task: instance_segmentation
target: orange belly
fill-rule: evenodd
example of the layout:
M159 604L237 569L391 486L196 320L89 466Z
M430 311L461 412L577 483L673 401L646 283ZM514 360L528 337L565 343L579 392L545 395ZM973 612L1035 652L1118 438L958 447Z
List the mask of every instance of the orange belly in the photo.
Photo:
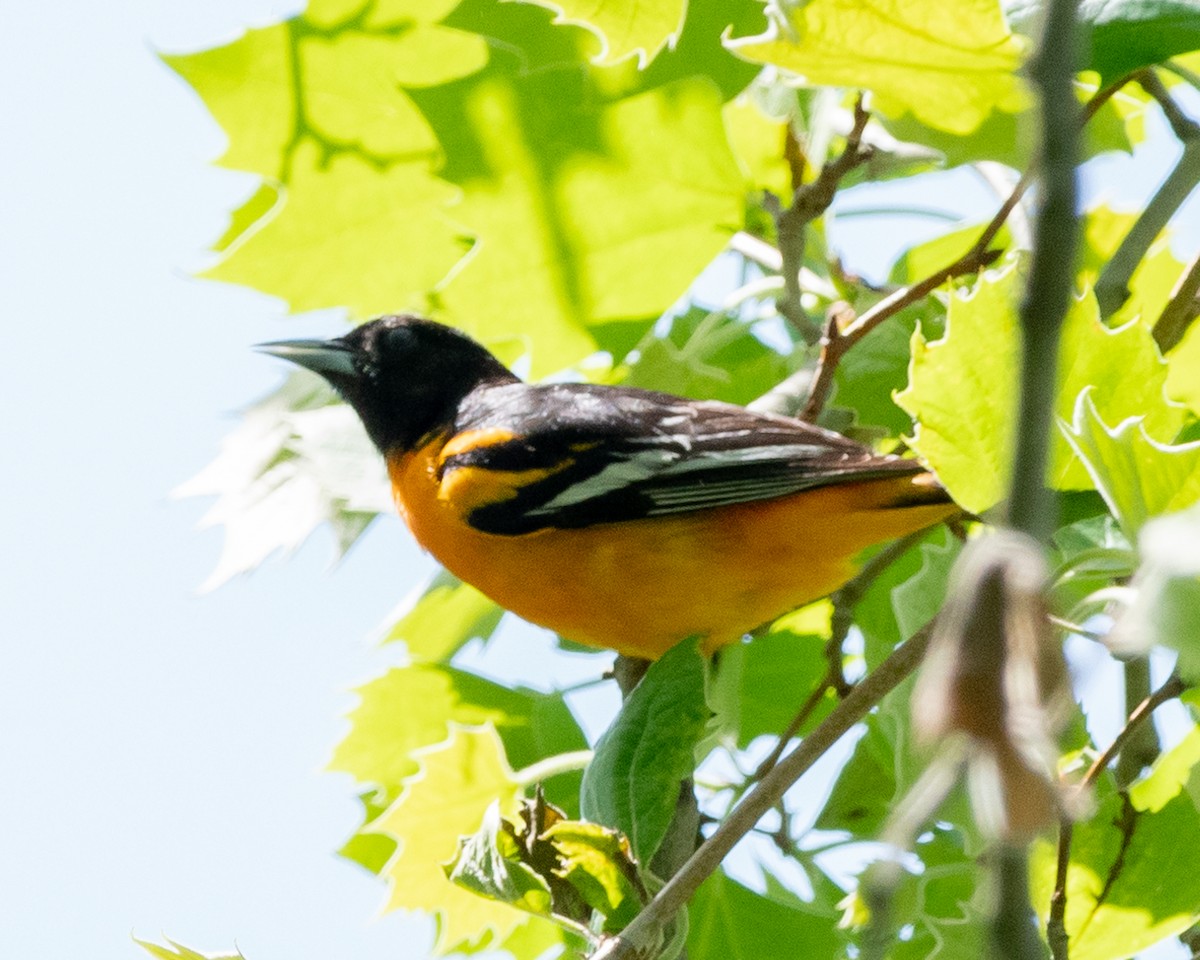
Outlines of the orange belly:
M856 556L864 549L933 524L959 510L951 503L896 507L895 502L919 490L911 476L837 484L781 498L683 514L571 529L547 529L513 537L483 533L467 525L459 505L476 499L462 475L450 474L441 486L436 479L437 443L388 462L398 508L417 540L451 572L523 618L583 644L653 660L685 637L702 636L707 652L735 640L758 625L835 590L856 573ZM506 478L480 475L490 497Z

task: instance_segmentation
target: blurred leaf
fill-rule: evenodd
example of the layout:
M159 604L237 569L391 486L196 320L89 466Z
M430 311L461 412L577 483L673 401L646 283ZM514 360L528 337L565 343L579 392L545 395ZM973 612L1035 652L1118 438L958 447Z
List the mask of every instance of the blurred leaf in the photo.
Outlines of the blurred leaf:
M817 910L804 910L793 904L786 904L751 890L730 877L723 871L717 871L702 884L690 904L687 946L689 960L758 960L785 955L814 960L845 957L845 939L838 929L833 914Z
M917 548L921 565L916 573L897 585L890 595L900 636L907 639L929 624L940 609L945 599L950 572L962 548L962 542L944 525L935 528Z
M665 335L647 337L639 347L637 359L629 366L623 385L661 390L695 399L711 399L744 405L764 393L791 373L795 366L792 361L766 345L755 335L753 326L720 311L712 312L694 306L673 319Z
M1193 0L1080 0L1077 15L1079 22L1084 25L1084 44L1081 62L1085 68L1097 71L1107 83L1139 68L1164 62L1177 55L1200 48L1200 10ZM1010 22L1019 30L1031 29L1037 24L1043 0L1005 0L1004 7Z
M1069 612L1088 595L1111 584L1116 580L1123 581L1132 576L1137 566L1136 553L1112 516L1106 512L1101 516L1090 517L1062 527L1053 535L1055 570L1049 584L1051 608L1061 613Z
M694 640L678 644L652 665L624 703L616 719L595 745L595 756L584 773L580 799L585 819L618 829L629 838L635 859L646 868L663 838L675 810L681 782L694 770L694 749L704 733L709 714L705 701L703 663Z
M757 737L766 735L777 736L785 730L827 671L824 648L830 636L831 605L824 599L798 612L804 619L791 614L775 622L765 633L749 642L722 648L714 679L709 688L709 702L716 715L715 724L721 734L734 740L740 749L744 749ZM816 708L800 732L805 732L820 722L837 701L831 692Z
M426 584L417 587L387 619L394 621L384 634L381 643L403 642L411 658L420 661L445 663L472 638L488 639L499 624L505 611L475 588L440 568Z
M912 431L912 418L894 402L893 395L904 387L907 382L911 340L920 316L925 309L905 311L875 328L841 359L835 372L835 387L832 404L854 410L856 424L862 426L877 426L885 428L890 436L898 437ZM934 301L934 309L939 309Z
M333 522L340 533L338 545L343 553L377 513L392 511L383 462L350 408L337 402L331 390L314 375L298 372L290 375L281 388L243 411L241 423L223 440L221 452L202 472L173 491L174 497L217 496L218 500L201 522L202 527L223 525L226 535L218 565L200 589L211 590L238 574L253 569L278 550L293 551L323 522Z
M905 882L913 891L900 895L913 903L912 919L913 933L911 937L898 943L891 956L898 960L927 960L932 957L953 960L987 956L989 916L985 898L981 894L977 860L964 849L959 834L936 826L913 847L925 867L918 876L906 875Z
M329 769L351 774L360 783L378 785L393 795L417 770L417 752L444 741L455 727L489 725L501 735L509 761L521 768L555 754L586 748L586 741L560 696L507 687L446 665L417 664L392 669L356 690L361 703L349 713L351 729L335 750ZM579 782L578 774L563 774L546 782L548 796L570 810Z
M1143 561L1133 580L1134 600L1118 618L1110 638L1113 647L1144 651L1157 643L1178 651L1176 669L1188 684L1200 683L1200 537L1200 506L1188 510L1152 519L1141 530L1137 541Z
M1026 102L1017 77L1022 45L1010 32L996 0L963 0L951 6L931 0L888 0L870 6L845 0L814 0L786 7L786 19L763 36L731 41L731 47L742 57L792 70L811 84L868 88L875 93L875 108L892 117L908 111L927 125L962 136L976 130L993 109L1015 111Z
M605 41L604 52L595 60L606 63L615 62L636 54L639 66L643 66L665 45L672 44L681 27L687 5L686 0L545 0L525 0L554 10L558 15L555 22L568 22L586 26Z
M978 514L1000 501L1007 487L1016 407L1016 380L1019 358L1019 327L1015 306L1019 274L1012 266L1000 273L986 272L968 295L956 291L951 297L945 336L932 344L915 334L909 385L895 400L918 421L912 445L930 465L958 503ZM1101 324L1094 296L1089 293L1073 300L1063 329L1055 410L1061 418L1072 415L1079 392L1090 386L1102 415L1115 421L1141 414L1152 433L1173 438L1184 422L1185 409L1167 402L1164 392L1166 368L1147 329L1136 321L1114 330ZM1093 482L1063 437L1054 438L1047 480L1059 489L1087 489Z
M926 568L927 556L924 549L926 545L931 547L931 556L939 556L947 542L948 531L942 526L931 530L911 548L891 563L872 583L854 607L854 622L864 637L864 652L868 669L873 669L900 643L908 638L897 619L897 610L892 596L899 586L914 578L920 578ZM938 586L940 574L933 581L936 590L942 591L944 587ZM927 572L931 574L938 568L933 564Z
M397 850L395 840L381 834L364 832L360 829L351 835L338 851L338 855L358 864L371 873L379 874ZM380 815L386 808L391 798L388 791L382 789L376 790L365 790L359 794L359 800L363 808L363 824L369 823Z
M436 950L441 955L460 945L476 943L490 934L493 939L504 939L524 923L546 923L504 905L474 895L450 882L441 866L454 858L459 838L474 832L489 804L496 803L500 812L515 813L520 790L505 759L500 739L491 727L472 729L455 725L446 742L419 751L420 772L408 777L397 800L367 828L371 831L384 833L397 841L398 851L382 872L390 884L387 909L418 909L439 916Z
M168 947L141 940L135 938L135 942L158 960L245 960L242 954L236 950L232 953L210 954L201 954L171 940L167 940Z
M1194 870L1194 851L1200 847L1200 815L1190 797L1179 795L1154 811L1139 809L1117 793L1105 798L1093 816L1074 825L1067 885L1066 925L1072 960L1116 960L1128 957L1162 940L1188 929L1200 916L1200 873ZM1056 872L1056 844L1043 838L1032 845L1030 870L1032 899L1039 914L1045 919Z
M1023 170L1030 164L1036 140L1036 116L1032 111L992 109L968 138L923 123L911 113L877 115L877 119L897 140L921 145L940 152L946 168L987 160ZM1146 97L1119 91L1100 107L1085 127L1080 144L1081 153L1085 159L1106 151L1118 150L1130 152L1133 144L1142 141ZM1086 102L1096 91L1096 84L1076 82L1075 90L1081 102Z
M1181 510L1200 500L1200 442L1174 446L1156 442L1147 435L1145 417L1131 416L1110 429L1096 408L1091 390L1086 390L1079 395L1071 426L1060 420L1061 431L1082 459L1097 489L1101 493L1128 538L1132 541L1150 517Z

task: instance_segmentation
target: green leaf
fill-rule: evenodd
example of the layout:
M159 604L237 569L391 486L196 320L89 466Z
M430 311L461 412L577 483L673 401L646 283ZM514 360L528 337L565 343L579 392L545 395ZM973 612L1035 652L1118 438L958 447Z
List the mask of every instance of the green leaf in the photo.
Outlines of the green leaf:
M917 420L913 445L960 504L977 514L991 507L1005 495L1010 467L1016 405L1016 381L1019 358L1019 326L1015 305L1020 277L1015 268L985 273L969 294L955 293L951 297L944 338L929 344L919 332L914 336L909 385L895 400ZM1140 414L1154 435L1174 437L1184 422L1186 410L1165 400L1166 367L1146 327L1133 321L1115 330L1102 325L1094 297L1089 293L1074 299L1063 328L1055 409L1060 417L1070 417L1080 392L1090 386L1102 415L1115 421ZM1093 482L1063 436L1053 439L1047 480L1058 489L1087 489Z
M1200 726L1194 726L1178 745L1156 759L1150 772L1141 780L1132 785L1129 791L1130 801L1137 810L1156 813L1184 791L1200 807L1200 777L1195 768L1200 762Z
M929 833L918 841L913 850L921 859L925 869L917 876L906 875L904 885L910 889L899 892L897 900L912 904L912 911L904 917L913 924L913 936L897 944L892 956L895 960L962 959L987 956L989 910L980 887L977 859L964 849L961 835L936 825Z
M953 539L943 526L931 530L909 550L889 564L873 582L853 608L854 623L864 635L865 657L868 668L873 669L899 644L912 635L906 632L916 618L906 613L903 628L898 619L898 608L893 594L907 581L918 578L912 590L920 590L919 584L924 577L929 577L930 586L940 598L944 591L940 560L948 561L949 539Z
M158 960L245 960L242 954L236 950L232 953L210 954L202 954L168 939L169 946L164 946L135 938L135 942Z
M445 570L438 570L427 584L418 588L390 616L394 621L384 634L381 643L403 642L411 658L418 661L445 663L472 638L488 639L499 624L505 611L469 584L464 583Z
M556 21L585 26L605 41L603 52L594 59L598 62L612 63L636 54L639 67L643 67L665 45L672 43L681 28L687 4L684 0L552 0L525 0L557 11Z
M391 511L390 495L382 461L349 407L336 402L332 391L312 374L295 373L276 391L243 411L241 424L223 440L221 453L199 474L173 491L174 497L218 496L217 502L200 523L204 526L224 526L225 538L220 560L201 588L207 591L260 564L276 551L294 551L322 522L332 522L339 533L339 549L345 551L377 513Z
M744 182L726 141L719 94L705 81L684 80L603 106L575 68L499 80L488 78L475 85L461 103L441 105L469 118L468 128L443 131L443 137L478 136L479 167L458 173L463 194L454 218L483 240L438 298L446 318L481 336L503 323L504 316L519 317L521 336L544 352L534 355L534 375L574 361L592 351L594 343L585 328L640 321L639 330L681 296L699 271L720 251L743 218ZM450 152L467 146L443 141Z
M733 739L741 750L758 736L777 736L785 730L827 671L824 649L830 635L831 604L826 600L812 605L773 623L768 631L747 644L734 644L722 649L714 680L709 687L709 702L716 714L715 725L722 735ZM812 713L801 734L822 720L837 701L830 692Z
M629 838L634 857L645 868L662 841L675 810L680 784L694 770L694 749L703 736L709 713L704 697L704 669L696 641L688 641L677 645L652 665L623 705L616 719L595 745L595 757L584 772L580 798L584 818L617 829Z
M938 151L944 158L944 166L950 168L989 159L1021 170L1029 166L1036 143L1036 114L1028 109L1015 112L993 108L968 138L921 123L911 112L893 116L877 115L880 122L896 139ZM1083 160L1112 149L1131 152L1132 145L1143 140L1146 97L1124 90L1115 94L1099 108L1083 130L1080 146ZM1076 96L1082 101L1088 100L1097 90L1096 84L1076 81Z
M763 36L731 41L731 47L742 57L792 70L811 84L866 88L875 92L875 108L892 117L908 112L930 127L960 135L975 131L993 109L1015 112L1025 104L1025 96L1016 76L1021 63L1021 43L1011 34L996 0L963 0L950 6L933 0L894 0L868 5L837 0L816 0L786 7L786 19Z
M586 748L586 741L560 696L511 689L446 665L417 664L393 669L356 690L361 702L349 715L351 729L335 751L328 768L352 774L360 783L377 785L393 794L417 771L416 752L445 740L456 725L493 726L504 741L508 758L520 768L551 755ZM570 810L578 781L578 774L565 774L547 781L547 794Z
M1081 458L1093 481L1129 539L1133 540L1150 517L1181 510L1200 500L1200 441L1175 446L1156 442L1147 435L1145 418L1133 415L1113 428L1107 426L1096 408L1091 389L1079 394L1071 426L1060 420L1060 430Z
M1139 68L1165 62L1175 56L1200 48L1200 10L1192 0L1080 0L1076 17L1083 26L1086 43L1081 59L1081 67L1099 72L1107 84ZM1025 29L1037 23L1042 4L1041 0L1006 0L1004 5L1011 23L1018 29Z
M1119 794L1108 795L1091 818L1075 823L1066 886L1066 924L1072 960L1118 960L1132 955L1191 926L1200 916L1200 873L1194 870L1194 851L1200 847L1200 814L1190 797L1179 794L1157 809L1139 809ZM1056 874L1056 844L1044 838L1035 842L1031 852L1031 893L1036 910L1045 919ZM1147 788L1143 799L1159 802L1161 795Z
M352 834L337 852L339 856L358 864L371 873L379 874L396 852L396 844L394 840L381 834L364 832L361 828ZM383 812L392 798L387 790L379 789L360 791L359 800L363 808L363 824L369 823Z
M629 365L623 385L661 390L696 399L713 399L743 405L766 392L795 370L796 362L765 345L754 333L754 327L722 311L711 312L695 306L673 318L669 330L662 336L655 334L644 339L637 349L637 358Z
M1187 405L1195 415L1200 416L1200 323L1193 322L1178 345L1167 355L1169 370L1167 385L1168 395L1173 399Z
M945 598L951 570L962 548L962 542L945 526L938 526L917 548L921 566L916 573L896 586L891 595L892 604L900 636L907 640L931 622L940 609Z
M722 871L717 871L702 884L689 906L687 949L689 960L759 960L786 955L815 960L845 956L845 939L838 930L833 912L801 908L793 903L784 903L748 889Z
M444 870L452 883L486 898L504 903L540 916L548 916L551 909L551 892L548 884L537 872L520 860L518 842L501 819L499 802L492 802L485 811L482 824L475 833L460 838L458 852Z
M420 771L405 780L398 799L367 828L373 832L382 832L397 841L398 851L382 872L389 882L388 909L417 909L439 916L436 950L441 955L461 944L476 944L489 935L496 940L503 939L525 923L545 923L502 904L479 897L450 882L442 866L454 857L460 837L474 833L490 804L496 803L500 812L516 812L520 790L507 763L499 737L490 726L474 729L455 726L446 742L421 750L418 755Z
M541 837L554 847L559 859L558 875L576 889L586 903L605 918L604 928L605 932L616 932L628 925L641 909L645 892L641 885L628 841L618 832L597 824L563 820L552 825Z

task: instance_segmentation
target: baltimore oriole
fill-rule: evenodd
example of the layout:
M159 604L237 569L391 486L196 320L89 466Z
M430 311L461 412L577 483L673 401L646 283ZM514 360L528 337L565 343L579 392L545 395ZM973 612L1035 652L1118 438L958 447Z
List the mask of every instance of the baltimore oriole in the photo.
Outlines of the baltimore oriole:
M915 460L880 455L843 436L803 422L719 402L689 400L648 390L574 383L524 384L479 343L451 328L413 316L387 316L330 341L297 340L265 344L260 349L320 373L353 406L386 461L396 505L417 541L449 570L512 612L578 642L652 660L686 637L701 636L707 651L736 640L758 625L835 590L853 576L862 550L933 524L958 511L932 476Z

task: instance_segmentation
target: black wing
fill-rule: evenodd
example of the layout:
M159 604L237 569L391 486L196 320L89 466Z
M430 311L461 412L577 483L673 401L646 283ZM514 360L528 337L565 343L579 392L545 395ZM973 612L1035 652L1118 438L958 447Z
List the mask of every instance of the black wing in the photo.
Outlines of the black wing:
M475 508L468 517L472 526L489 533L515 535L547 528L572 528L677 513L778 497L844 480L919 473L925 469L916 461L882 456L838 434L795 420L716 402L698 402L645 390L576 384L534 386L515 384L481 388L462 406L456 426L458 434L476 431L511 433L515 439L468 448L444 460L441 473L466 468L513 472L547 471L547 475L520 487L515 497Z

